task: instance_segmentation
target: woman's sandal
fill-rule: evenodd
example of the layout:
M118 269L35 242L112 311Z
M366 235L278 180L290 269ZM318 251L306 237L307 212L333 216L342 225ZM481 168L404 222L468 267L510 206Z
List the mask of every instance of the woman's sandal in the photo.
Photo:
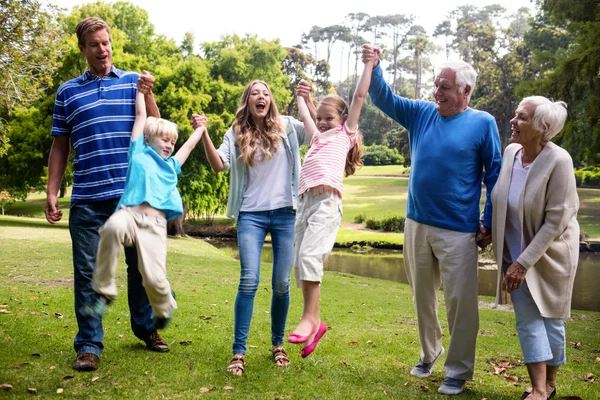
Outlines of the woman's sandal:
M235 376L239 376L243 375L244 371L245 364L244 359L244 355L240 353L241 354L235 354L231 360L227 368L227 371L231 373L231 374Z
M288 356L288 355L283 347L284 346L274 346L272 349L272 353L275 363L278 367L285 367L289 366L290 362Z

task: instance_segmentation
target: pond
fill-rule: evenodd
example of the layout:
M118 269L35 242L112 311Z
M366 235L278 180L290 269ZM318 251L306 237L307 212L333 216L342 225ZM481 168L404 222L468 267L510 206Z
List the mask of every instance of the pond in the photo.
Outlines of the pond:
M374 249L366 253L356 253L349 249L339 249L335 248L327 259L325 265L325 270L340 272L367 277L389 280L407 284L407 280L404 265L402 251ZM600 253L581 253L573 290L572 309L600 311L600 295L599 291L600 283ZM479 267L479 295L495 296L495 290L497 270L494 265L484 264ZM220 248L226 249L233 257L238 258L236 241L211 241L210 243ZM270 244L265 244L262 255L262 262L272 262L272 253Z

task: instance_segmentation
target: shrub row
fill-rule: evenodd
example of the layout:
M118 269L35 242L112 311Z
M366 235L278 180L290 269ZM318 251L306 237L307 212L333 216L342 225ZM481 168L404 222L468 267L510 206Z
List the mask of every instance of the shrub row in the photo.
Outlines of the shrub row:
M575 175L576 183L577 187L600 187L600 167L585 167L581 169L575 169Z
M373 145L369 146L364 146L362 160L364 164L368 166L385 165L399 165L404 163L404 157L398 153L397 149L388 147L383 145Z
M365 223L365 226L369 229L382 231L387 232L394 232L401 233L404 231L405 219L404 217L393 216L388 218L379 219L367 218L365 214L359 214L354 218L354 222L360 224Z

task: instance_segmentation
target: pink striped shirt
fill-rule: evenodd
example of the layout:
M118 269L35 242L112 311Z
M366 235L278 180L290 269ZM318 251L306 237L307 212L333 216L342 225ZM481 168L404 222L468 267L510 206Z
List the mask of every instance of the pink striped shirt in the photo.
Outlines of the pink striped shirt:
M343 181L347 155L356 142L357 138L357 131L351 132L350 133L345 123L335 128L324 132L316 132L312 137L310 148L305 157L300 176L299 183L298 195L302 194L310 188L321 185L326 185L336 189L341 199L343 194Z

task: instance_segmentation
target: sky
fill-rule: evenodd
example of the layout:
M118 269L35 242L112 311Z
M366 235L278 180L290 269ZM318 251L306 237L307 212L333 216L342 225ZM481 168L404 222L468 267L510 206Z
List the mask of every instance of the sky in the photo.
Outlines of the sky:
M308 33L312 26L329 26L343 23L347 14L363 12L371 16L400 14L416 16L415 23L423 26L430 35L437 24L441 23L449 12L462 5L469 4L480 7L492 4L500 4L511 13L516 13L520 7L534 7L530 0L421 0L405 1L373 0L307 0L303 1L291 0L264 0L256 2L245 0L202 0L195 2L191 0L128 0L132 3L148 11L150 21L155 27L156 32L180 43L186 31L193 32L196 43L218 41L224 35L238 34L242 36L248 33L255 35L260 39L274 40L278 38L283 46L289 47L299 44L303 33ZM91 2L74 0L45 0L46 3L54 4L69 10L75 6ZM332 79L341 74L341 68L332 62Z

